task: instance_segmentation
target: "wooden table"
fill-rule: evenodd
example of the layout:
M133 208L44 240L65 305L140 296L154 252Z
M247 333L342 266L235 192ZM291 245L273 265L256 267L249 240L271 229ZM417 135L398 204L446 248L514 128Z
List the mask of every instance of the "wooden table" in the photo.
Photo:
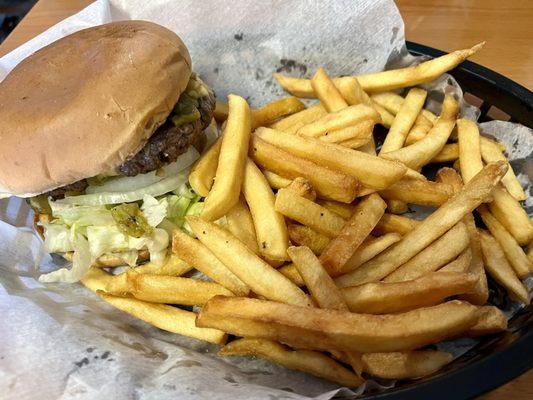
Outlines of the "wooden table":
M530 42L533 35L533 1L527 0L502 1L498 0L472 0L467 2L462 0L398 0L397 3L406 24L406 35L407 39L446 51L467 47L484 40L488 41L485 48L471 59L492 69L529 88L533 89L533 47ZM91 0L40 0L0 47L0 57L65 18L77 12L92 2ZM481 397L484 400L526 400L533 399L533 370L492 392Z

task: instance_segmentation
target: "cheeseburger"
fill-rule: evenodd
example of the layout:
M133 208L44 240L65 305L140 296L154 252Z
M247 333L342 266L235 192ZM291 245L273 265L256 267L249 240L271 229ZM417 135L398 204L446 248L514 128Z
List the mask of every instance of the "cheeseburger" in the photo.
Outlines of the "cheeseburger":
M17 65L0 85L0 197L18 196L26 198L35 212L36 226L49 252L62 254L73 261L73 266L41 276L42 281L78 281L93 263L101 266L134 265L147 259L160 264L165 259L172 229L184 228L184 215L200 213L202 204L187 182L189 168L203 150L216 136L216 126L211 125L215 99L214 94L193 71L187 48L177 35L164 27L146 21L124 21L85 29L63 38L41 49Z

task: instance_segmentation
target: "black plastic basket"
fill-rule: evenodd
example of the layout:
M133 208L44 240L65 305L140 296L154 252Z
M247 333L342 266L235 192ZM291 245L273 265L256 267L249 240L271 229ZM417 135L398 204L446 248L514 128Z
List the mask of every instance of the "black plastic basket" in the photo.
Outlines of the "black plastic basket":
M465 399L476 397L509 381L533 367L533 305L524 308L509 321L509 328L507 332L482 338L480 344L455 360L444 369L433 375L420 380L405 383L383 393L366 395L362 398L383 399L430 399L434 400ZM458 81L467 98L478 99L481 112L480 121L492 120L491 114L497 113L501 119L517 122L533 129L533 92L497 73L467 60L449 73ZM434 58L445 54L445 52L411 42L407 42L407 47L411 54L418 56L423 55ZM505 297L500 288L489 280L491 295L490 301L494 304L504 301Z

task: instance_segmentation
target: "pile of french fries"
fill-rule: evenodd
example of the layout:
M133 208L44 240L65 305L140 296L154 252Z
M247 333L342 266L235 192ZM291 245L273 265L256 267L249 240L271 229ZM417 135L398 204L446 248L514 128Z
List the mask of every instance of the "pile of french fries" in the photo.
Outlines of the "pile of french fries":
M475 122L458 118L459 106L455 98L446 95L439 116L424 109L427 92L415 86L435 79L477 51L481 46L457 51L413 67L360 76L330 79L321 67L310 80L275 75L282 86L295 97L282 98L253 111L242 97L230 94L228 104L218 104L215 116L224 126L223 134L193 167L189 178L192 188L206 199L201 216L189 216L187 222L194 235L175 230L172 251L163 267L149 263L116 275L93 267L82 282L114 306L161 329L221 345L221 356L252 355L350 387L360 386L366 378L413 379L434 373L452 360L451 354L426 347L444 340L484 335L506 330L507 319L499 309L488 304L487 273L515 299L528 304L531 297L521 280L532 272L531 250L528 257L523 248L533 240L533 225L519 202L527 198L502 151L503 145L481 135ZM421 222L402 215L410 204L431 206L435 210ZM454 166L440 168L435 181L428 180L421 171L427 164L445 162ZM378 153L373 134L377 123L389 129ZM317 98L319 102L306 108L297 97ZM206 275L209 281L187 277L193 269ZM484 225L476 226L473 212L479 213ZM228 334L241 337L227 344ZM390 91L404 88L404 96Z

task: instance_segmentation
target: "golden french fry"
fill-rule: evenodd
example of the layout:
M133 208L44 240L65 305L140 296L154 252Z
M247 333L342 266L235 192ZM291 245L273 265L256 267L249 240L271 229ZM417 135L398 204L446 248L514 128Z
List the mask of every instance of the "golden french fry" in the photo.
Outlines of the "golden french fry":
M289 247L288 253L300 275L303 279L310 293L320 308L342 310L347 311L348 309L345 303L343 296L319 260L308 247L303 246L299 247Z
M456 161L459 157L459 143L451 143L445 145L442 149L431 161L431 163L438 163L451 162Z
M406 168L398 162L390 161L331 143L325 143L317 139L292 135L270 129L260 128L255 133L252 140L254 141L256 137L295 155L332 169L354 176L365 186L371 188L383 189L402 178L406 172Z
M475 324L477 317L477 308L465 302L451 301L435 306L418 309L404 313L389 315L356 314L344 311L319 309L310 307L301 307L270 301L255 299L216 296L209 301L199 314L196 322L198 327L213 327L238 336L253 337L277 340L295 347L308 349L371 352L388 352L414 349L456 336Z
M291 242L300 246L307 246L317 255L321 254L323 250L330 241L329 237L315 231L311 228L307 226L302 225L290 224L287 228Z
M342 273L347 273L354 270L367 261L371 259L395 243L401 240L401 235L397 233L388 233L379 237L374 237L370 236L363 242L352 256L342 268Z
M436 304L441 302L448 297L468 292L474 288L478 278L469 273L440 272L431 272L412 280L407 280L400 282L371 282L359 286L345 287L341 291L350 311L357 313L380 314L396 313Z
M285 117L269 126L273 129L284 131L290 133L296 133L297 130L303 126L315 121L321 117L327 114L326 109L320 104L315 105L303 110L286 117Z
M378 123L385 127L385 128L390 129L394 121L394 115L388 111L383 107L376 103L371 103L372 107L377 111L380 116L381 120L381 121L376 122Z
M267 180L271 188L276 189L278 189L286 187L291 184L292 180L287 178L285 178L273 172L266 170L262 170L263 174Z
M92 291L96 293L98 291L104 291L107 285L110 281L112 279L113 275L100 268L91 267L80 281L82 284Z
M397 233L403 236L412 231L420 222L407 217L385 213L380 220L374 229L374 233L378 234Z
M496 333L507 330L507 317L497 308L493 306L483 306L478 308L477 313L478 315L477 322L464 333L464 336L470 337L474 337Z
M193 190L202 197L206 197L209 193L213 184L217 168L221 145L222 145L222 137L220 137L202 156L192 167L189 176L189 182Z
M344 224L344 219L336 214L321 206L303 197L288 189L280 189L276 195L275 206L276 211L298 222L311 228L320 233L329 237L334 237L339 234Z
M218 164L215 177L215 181L207 197L201 214L204 219L213 220L219 219L227 213L237 202L239 197L243 179L251 129L251 112L246 100L239 96L235 95L229 95L229 113L225 130L223 135Z
M484 231L480 232L481 245L485 267L488 273L502 286L512 295L524 303L529 304L530 302L528 290L517 277L515 272L507 260L504 252L498 241L488 233Z
M316 96L320 101L329 113L336 112L348 107L348 105L327 74L323 67L317 69L317 71L311 80L311 85Z
M428 133L433 126L432 122L421 114L419 114L407 136L404 144L407 146L419 141L426 137Z
M453 52L422 63L417 65L400 69L386 71L362 75L356 77L364 92L380 92L418 85L422 83L430 82L455 67L482 48L485 42L482 42L469 49L457 50ZM298 97L313 97L313 91L310 80L306 79L286 77L280 74L274 74L275 78L285 90ZM337 86L340 80L348 80L352 77L343 77L341 78L334 78L333 81Z
M463 223L459 223L451 229L393 272L384 279L385 282L398 282L415 279L429 272L435 271L456 258L468 247L469 243L468 231Z
M454 260L442 267L437 271L448 272L461 272L465 273L469 270L472 259L472 252L469 247L464 251Z
M376 194L372 194L365 198L356 206L350 219L345 223L340 232L334 239L330 241L320 256L320 261L329 274L333 276L337 276L343 273L343 267L349 261L363 241L372 231L384 213L387 204Z
M171 253L165 260L162 264L156 264L149 262L140 266L134 268L135 272L139 274L151 274L160 275L175 276L179 276L183 275L193 269L193 267L182 260L174 254Z
M287 189L292 190L299 195L312 201L316 201L316 193L310 182L306 179L301 177L297 177L292 181L290 185L287 186ZM344 203L339 203L342 204Z
M364 121L379 122L380 117L377 111L372 107L362 104L357 104L359 105L350 106L339 111L329 113L315 121L302 127L296 132L298 135L312 137L317 137L325 135L326 133L356 125Z
M226 333L217 329L197 327L195 323L196 315L194 312L187 311L168 305L151 303L132 298L117 297L98 290L97 294L104 300L115 307L160 329L170 332L186 336L221 345L225 343L227 339Z
M507 259L513 268L519 278L525 278L533 269L533 265L523 250L513 237L505 228L488 210L485 206L482 206L477 209L483 221L491 233L500 245Z
M449 185L430 181L417 179L413 179L404 177L387 188L379 192L385 199L392 200L398 200L406 203L415 204L435 206L439 206L445 203L453 194L453 190Z
M321 205L331 211L336 213L344 219L348 219L352 216L354 209L354 204L347 204L329 200L319 199L315 202Z
M386 211L387 211L392 214L403 214L408 212L409 210L407 204L403 202L398 200L391 199L386 201L387 207Z
M244 338L233 341L225 346L219 351L219 355L224 356L230 356L234 355L243 356L247 355L250 356L260 357L272 362L282 365L288 368L308 373L315 376L334 382L347 387L356 387L365 382L352 372L343 367L332 359L324 354L319 352L307 350L293 350L277 342L265 339L249 338Z
M279 118L288 115L296 113L305 109L305 105L297 98L293 96L279 99L267 104L260 108L252 111L252 130L260 126L267 126Z
M515 198L508 193L500 184L493 192L493 200L489 205L490 211L494 216L509 232L521 246L527 245L529 243L533 240L533 225L526 212Z
M354 105L362 103L369 105L373 104L369 96L366 94L355 77L344 77L341 79L337 79L334 83L337 89L341 94L345 101L350 105Z
M175 230L173 234L173 252L193 266L198 270L229 290L238 295L248 295L249 291L249 287L235 274L225 265L205 246L199 241L191 237L180 230Z
M483 163L481 159L480 140L479 130L477 124L472 121L464 119L457 119L457 127L459 150L459 156L462 179L466 183L483 168Z
M527 199L526 195L510 164L506 175L502 179L502 183L510 194L518 201L522 201ZM502 151L496 143L490 140L482 140L486 138L481 138L481 155L483 160L487 163L503 160L504 161L508 161L502 153Z
M433 350L421 350L417 351L382 353L366 353L362 355L363 370L369 374L380 378L389 379L411 379L420 378L431 374L439 370L445 365L449 363L453 360L452 354L446 352Z
M371 136L369 141L364 145L360 147L357 148L358 151L374 156L376 156L376 148L375 141L373 136ZM352 143L349 141L344 141L346 142L340 143L344 146L352 148Z
M197 217L189 216L187 220L193 231L202 243L226 266L257 294L271 300L306 306L310 305L308 297L286 277L277 271L260 258L230 233L217 225Z
M397 150L385 153L381 152L379 156L391 160L396 160L401 162L410 168L418 170L431 161L434 157L438 155L446 143L455 125L455 116L458 112L459 108L458 103L450 96L446 96L443 105L443 109L441 116L423 139L415 143ZM450 118L444 118L445 114L450 114Z
M153 303L158 303L202 306L213 296L218 295L233 296L232 292L217 283L198 280L190 278L145 274L138 274L131 270L127 272L127 278L129 285L129 292L137 299Z
M506 171L506 163L500 162L489 164L478 174L457 194L430 215L410 232L405 235L402 240L373 259L367 262L350 274L357 274L359 284L380 280L390 274L400 266L413 257L456 224L466 215L471 212L485 199L489 196Z
M240 240L252 251L257 254L259 254L259 247L253 220L249 209L242 197L233 208L229 210L226 215L227 223L227 227L230 232ZM246 180L246 174L243 184L243 190L245 190Z
M350 140L350 148L360 147L369 141L373 131L374 122L370 120L363 121L353 126L328 132L324 135L319 137L320 140L332 143L344 143Z
M228 116L229 110L228 104L220 101L216 101L215 108L213 114L213 116L217 122L221 123L225 121L226 120Z
M294 155L262 140L258 135L253 135L251 141L251 155L254 161L265 169L272 171L285 177L293 179L299 177L306 178L312 185L316 192L320 197L347 203L351 203L354 199L359 189L359 183L357 179L345 173L330 169L308 160ZM316 141L324 147L325 143ZM256 132L260 131L267 128L259 128Z
M293 263L290 263L286 265L277 270L289 279L296 285L300 287L305 285L305 283L302 278L297 269Z
M397 150L403 147L406 138L417 117L422 109L428 93L424 90L419 88L412 88L407 95L401 106L387 135L381 149L381 152L386 153Z
M276 211L274 207L275 197L266 179L257 166L248 158L245 168L245 173L243 185L243 193L250 209L259 247L259 252L264 256L272 260L288 260L286 252L288 246L289 240L285 221L282 215Z
M382 92L378 93L374 93L370 96L373 102L381 106L394 115L398 113L405 99L401 96L393 92ZM432 125L436 122L437 118L433 113L427 110L422 109L419 116L417 118L417 122L428 122ZM424 121L420 121L423 117Z

